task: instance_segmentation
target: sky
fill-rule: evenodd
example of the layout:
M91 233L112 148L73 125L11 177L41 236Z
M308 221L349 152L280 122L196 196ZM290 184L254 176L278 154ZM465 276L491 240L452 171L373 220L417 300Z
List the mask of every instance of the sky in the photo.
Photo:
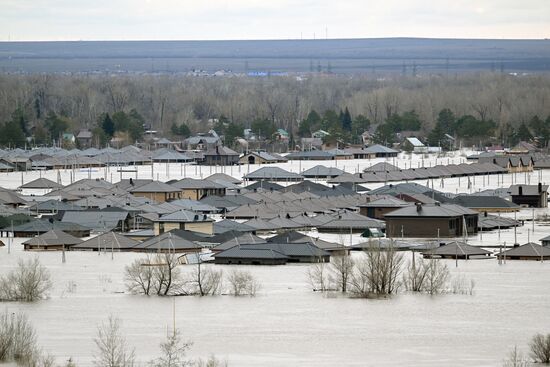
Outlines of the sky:
M408 37L460 38L533 39L550 38L550 0L312 0L86 0L0 0L0 41L86 40L188 40L338 38Z

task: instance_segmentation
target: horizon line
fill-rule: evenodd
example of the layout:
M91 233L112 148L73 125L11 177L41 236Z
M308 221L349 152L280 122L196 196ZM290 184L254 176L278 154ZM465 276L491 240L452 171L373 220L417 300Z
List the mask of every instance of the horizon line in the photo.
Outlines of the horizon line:
M362 40L381 40L398 39L421 40L444 40L449 41L458 40L495 41L546 41L550 40L548 37L536 38L464 38L438 37L427 37L405 36L390 36L386 37L354 37L332 38L276 38L230 39L92 39L42 40L0 40L0 43L39 43L84 42L249 42L266 41L270 42L283 41L339 41Z

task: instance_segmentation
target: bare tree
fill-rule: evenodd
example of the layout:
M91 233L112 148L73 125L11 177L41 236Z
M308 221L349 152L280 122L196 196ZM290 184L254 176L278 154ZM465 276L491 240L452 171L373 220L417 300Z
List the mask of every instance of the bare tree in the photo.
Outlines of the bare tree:
M178 294L182 291L182 276L178 266L178 261L174 253L165 253L150 257L136 260L131 264L125 268L125 282L127 290L134 294L142 294L146 295L155 294L164 296Z
M334 281L337 289L344 293L347 292L349 282L353 272L354 266L354 262L349 253L347 253L340 255L331 257L330 265L330 269L334 277Z
M0 362L7 362L14 361L20 364L27 362L32 356L36 355L36 335L34 329L24 314L18 313L10 314L7 310L0 314Z
M526 358L520 350L519 352L517 346L515 346L513 350L511 350L507 358L504 360L503 367L529 367L531 364L527 358Z
M399 277L402 271L403 259L402 254L396 252L393 246L383 249L376 245L370 245L360 260L356 262L356 266L351 279L351 291L360 297L367 297L371 294L378 296L383 295L390 295L396 292L400 285L400 281Z
M125 267L125 284L128 291L134 294L140 294L149 295L151 290L153 287L154 280L153 273L154 275L153 267L148 265L150 262L148 258L146 259L137 259L131 264Z
M449 277L449 271L447 266L438 259L433 259L425 260L418 258L410 261L406 272L403 277L404 284L407 290L415 292L425 292L431 295L442 293L446 290Z
M260 284L249 271L237 270L232 270L227 278L230 288L230 294L235 296L239 296L246 295L255 296L260 287Z
M529 344L532 358L537 362L548 364L550 364L550 334L544 335L539 333L534 336Z
M447 266L438 259L430 259L425 265L427 269L426 274L424 290L431 295L442 293L445 290L448 278L449 278L449 271Z
M413 257L413 258L408 264L406 273L404 275L403 283L406 289L413 292L422 292L423 290L425 278L426 278L427 268L422 258Z
M52 284L49 271L39 261L38 257L35 257L27 261L19 260L17 268L4 277L0 277L0 300L9 301L16 301L33 302L46 297L48 292L51 288Z
M99 326L97 332L97 336L94 340L97 348L97 353L95 356L94 365L98 367L129 367L134 365L135 361L135 354L134 349L130 350L126 344L126 341L121 331L121 323L119 319L114 317L111 315L106 322Z
M315 263L308 268L307 274L309 282L312 287L313 291L317 291L324 292L330 290L330 284L332 280L329 273L328 264L322 261L320 261Z
M191 288L190 293L199 295L200 296L213 295L219 293L222 287L223 272L220 270L215 270L210 267L201 265L203 264L199 256L199 260L194 270L190 274L187 283Z
M191 364L185 358L187 350L191 347L191 343L183 341L182 336L180 331L176 329L172 334L168 335L166 340L160 344L161 356L155 360L151 362L151 365L155 367L178 367L187 366Z

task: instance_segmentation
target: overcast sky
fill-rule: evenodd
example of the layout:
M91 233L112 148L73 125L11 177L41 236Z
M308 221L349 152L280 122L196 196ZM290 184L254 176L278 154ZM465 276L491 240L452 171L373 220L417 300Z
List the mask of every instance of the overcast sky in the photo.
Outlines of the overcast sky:
M0 40L145 40L265 39L314 38L355 38L388 37L490 38L550 38L550 0L302 0L75 0L0 0Z

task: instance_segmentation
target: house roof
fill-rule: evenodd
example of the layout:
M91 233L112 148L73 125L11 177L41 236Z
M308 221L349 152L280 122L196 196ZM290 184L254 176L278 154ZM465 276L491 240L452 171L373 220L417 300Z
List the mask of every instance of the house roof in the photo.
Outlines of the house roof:
M383 197L369 202L364 204L361 204L358 206L363 207L382 207L387 208L394 207L398 208L399 207L403 207L412 205L411 203L404 201L392 196L388 195L387 195Z
M217 146L214 148L208 149L204 154L205 158L207 156L239 156L239 153L227 147L223 146Z
M462 242L458 241L453 241L434 249L424 252L431 255L450 256L463 256L486 255L492 255L492 252L483 249L479 247L472 246Z
M64 245L71 246L82 242L82 240L67 233L59 229L53 229L38 236L23 242L24 245L43 246L59 246Z
M370 153L378 154L383 153L399 153L398 151L391 148L389 148L385 146L377 144L365 148L365 152Z
M363 172L380 172L395 171L399 171L399 168L396 166L386 162L380 162L364 169Z
M245 189L250 190L262 189L265 190L273 190L275 191L280 190L284 188L284 186L278 184L267 180L259 180L245 187Z
M243 223L241 223L227 219L222 220L214 223L213 226L213 230L214 234L226 233L231 231L250 232L254 231L254 228Z
M100 248L110 250L108 249L124 250L132 248L139 243L139 242L120 234L111 231L106 233L101 234L95 237L71 247L71 251L77 249L82 250L86 249L87 250Z
M84 210L80 211L66 211L62 217L61 222L75 223L94 230L99 231L111 230L118 227L121 221L124 221L130 214L126 211L122 210L118 211L98 210Z
M278 167L263 167L259 169L244 176L245 179L252 180L273 180L277 181L294 180L303 180L302 176L296 173L290 172Z
M414 147L423 147L425 146L418 138L414 137L407 137L406 140L407 141Z
M546 257L550 256L550 248L541 246L541 245L534 243L530 242L528 243L511 249L506 251L504 251L498 254L499 257L507 256L508 257L531 257L535 259L542 257Z
M517 184L510 186L509 190L512 196L520 196L519 191L521 187L523 197L524 196L535 196L540 195L539 189L538 185L519 185ZM541 185L541 188L542 192L547 192L548 190L549 185Z
M238 179L224 173L215 173L205 178L211 181L215 181L219 180L229 182L233 184L237 185L242 183L242 181Z
M181 223L198 222L212 222L212 219L206 215L182 209L178 211L160 216L156 221L161 222L177 222Z
M222 185L207 179L201 179L185 178L178 181L172 183L169 185L173 188L182 189L223 189L226 187Z
M39 178L34 180L20 186L21 189L55 189L63 187L62 185L50 180L46 178Z
M309 159L313 158L330 160L334 158L335 154L332 152L325 151L319 150L309 150L311 151L307 151L293 152L286 155L286 158L292 160L302 160Z
M344 171L335 167L329 167L322 165L317 165L313 167L302 172L302 176L307 177L335 177L340 175L344 173Z
M431 205L429 204L416 204L418 205L404 207L391 212L385 215L386 218L403 217L446 217L448 218L466 215L477 215L477 212L455 204L442 204ZM417 210L419 206L421 210Z
M91 228L80 225L76 223L55 221L51 222L48 220L41 219L37 219L29 222L14 226L13 231L16 232L33 233L46 232L53 229L58 229L67 232L89 232Z
M161 182L157 181L153 181L144 185L138 186L128 191L131 193L168 193L179 192L179 189L171 185Z
M154 237L148 239L136 245L132 248L133 250L152 251L159 251L182 250L196 250L202 248L202 246L182 237L178 236L176 232L169 231Z
M471 208L482 208L505 209L515 209L519 210L520 206L512 202L497 196L473 195L459 195L452 199L451 198L451 202L464 207Z
M253 259L276 260L288 260L289 257L271 248L262 247L258 248L253 245L246 245L242 246L235 246L219 253L214 256L216 258L232 258Z

